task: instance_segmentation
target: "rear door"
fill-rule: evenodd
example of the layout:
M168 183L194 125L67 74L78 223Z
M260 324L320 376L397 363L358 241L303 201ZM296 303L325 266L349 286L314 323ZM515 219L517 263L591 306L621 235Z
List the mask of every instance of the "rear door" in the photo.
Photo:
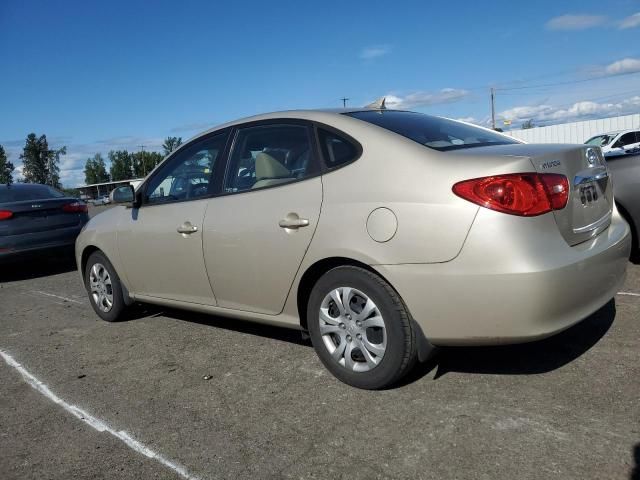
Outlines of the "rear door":
M319 218L322 199L322 185L318 160L310 126L304 123L284 120L280 122L261 123L242 126L236 130L222 195L209 201L203 228L204 254L207 271L219 305L226 308L274 315L281 312L295 276L312 238Z
M132 291L139 295L215 306L216 302L207 276L202 251L203 222L209 199L214 192L216 181L221 180L224 164L222 160L228 135L225 131L198 140L180 149L143 184L143 205L137 209L131 209L119 226L118 237L118 247Z

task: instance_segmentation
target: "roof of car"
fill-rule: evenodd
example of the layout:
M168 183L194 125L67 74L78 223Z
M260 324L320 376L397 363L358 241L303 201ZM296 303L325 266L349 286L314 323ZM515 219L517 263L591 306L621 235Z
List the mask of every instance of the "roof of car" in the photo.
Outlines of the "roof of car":
M640 127L635 129L628 129L618 130L602 133L597 134L592 136L591 138L594 138L599 136L608 135L616 135L630 133L640 131Z
M337 108L309 109L289 110L269 112L241 118L218 125L199 133L192 137L189 141L196 138L220 129L236 125L255 121L285 118L313 120L322 120L322 117L341 117L345 114L369 111L383 111L385 112L394 111L398 112L407 110L393 109L387 108L383 109L375 108L360 107L356 108Z

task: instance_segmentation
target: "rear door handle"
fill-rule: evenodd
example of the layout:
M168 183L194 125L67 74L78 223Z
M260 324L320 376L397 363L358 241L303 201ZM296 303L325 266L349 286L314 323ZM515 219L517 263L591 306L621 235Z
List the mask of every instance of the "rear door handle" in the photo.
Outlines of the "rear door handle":
M194 225L187 221L177 228L177 232L184 235L188 235L194 233L198 231L198 227Z
M295 217L288 217L283 219L279 221L279 225L281 228L296 229L303 227L309 226L309 219L299 218Z

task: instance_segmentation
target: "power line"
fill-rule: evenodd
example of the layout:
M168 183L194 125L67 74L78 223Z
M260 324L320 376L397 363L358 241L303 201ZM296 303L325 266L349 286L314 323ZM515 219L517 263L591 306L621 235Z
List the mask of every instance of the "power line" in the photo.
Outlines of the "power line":
M600 77L596 77L584 79L551 83L545 84L524 86L512 87L508 87L496 88L496 90L501 91L506 91L537 88L556 86L561 85L567 85L602 80L607 79L611 79L613 76L602 76ZM617 77L639 74L640 71L636 72L631 72L623 74L617 75Z

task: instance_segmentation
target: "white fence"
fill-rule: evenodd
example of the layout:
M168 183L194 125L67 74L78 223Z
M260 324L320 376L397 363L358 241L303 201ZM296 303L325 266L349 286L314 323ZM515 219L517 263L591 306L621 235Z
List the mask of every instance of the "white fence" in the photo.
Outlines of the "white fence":
M540 127L522 130L512 130L504 132L506 134L529 143L567 143L580 144L592 137L599 134L629 129L640 129L640 114L633 114L631 115L620 116L601 119L584 121Z

